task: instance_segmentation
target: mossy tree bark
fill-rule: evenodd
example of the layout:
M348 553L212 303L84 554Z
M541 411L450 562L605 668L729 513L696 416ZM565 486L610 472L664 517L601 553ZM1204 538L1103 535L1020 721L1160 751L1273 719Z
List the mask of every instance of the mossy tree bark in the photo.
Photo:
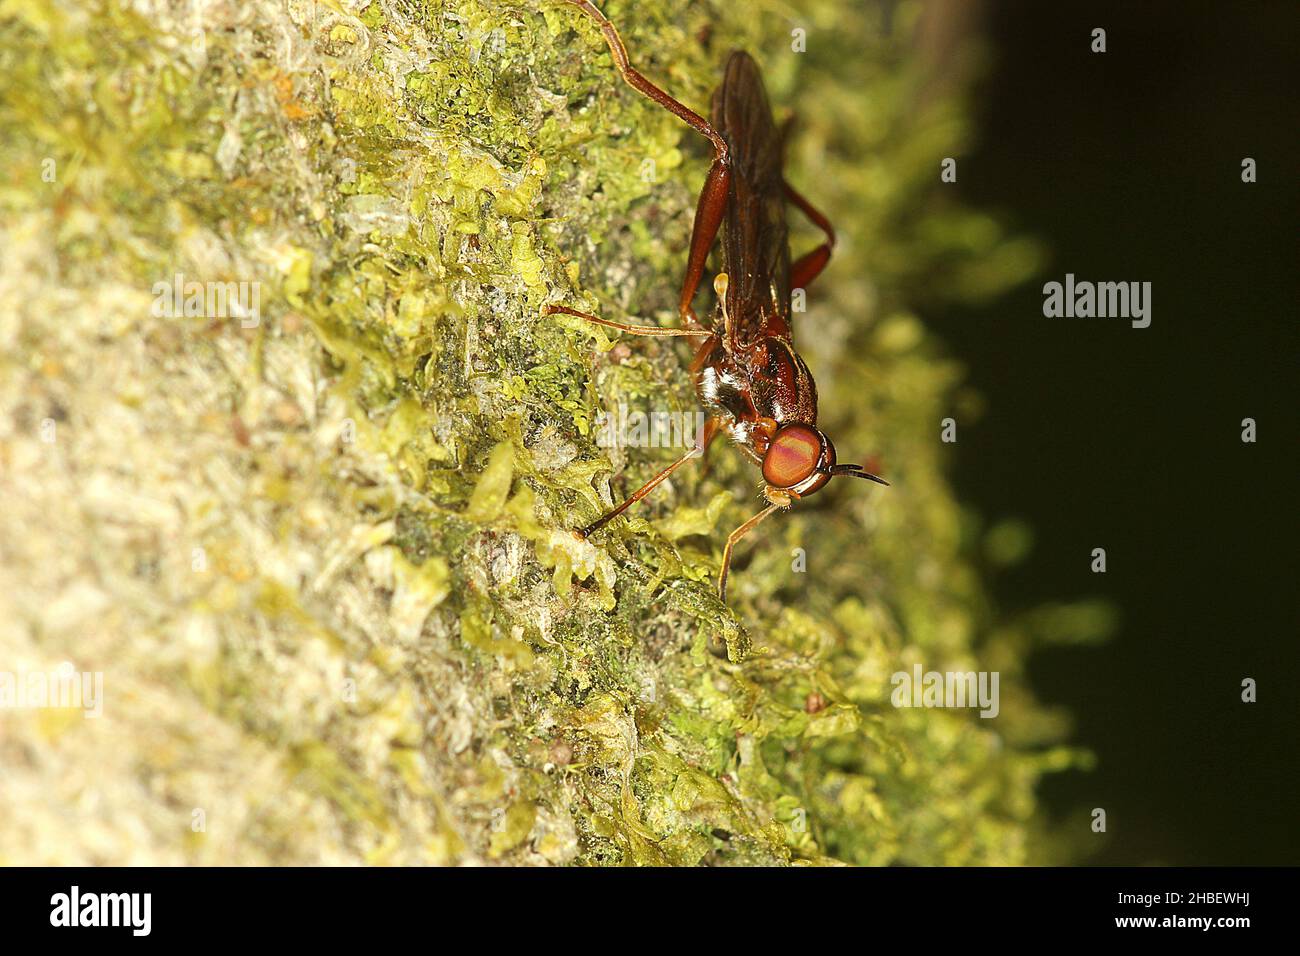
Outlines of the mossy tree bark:
M939 194L939 161L959 151L964 127L920 8L762 3L608 2L638 64L686 102L704 109L726 50L749 47L767 67L774 102L799 105L791 177L836 218L843 241L795 331L820 384L824 425L845 456L876 456L895 484L887 491L844 481L746 541L726 608L712 585L725 532L753 512L756 474L723 446L588 544L567 533L670 459L671 449L598 447L601 411L696 410L680 342L616 340L579 321L539 316L549 301L652 320L671 316L705 152L685 127L622 86L593 27L564 3L500 0L175 3L148 19L133 5L14 0L0 7L0 249L0 542L0 668L22 675L72 667L105 675L102 717L43 707L0 711L0 860L12 863L701 863L1005 863L1035 858L1035 779L1075 758L1058 745L1064 722L1037 706L1020 678L1027 647L1045 632L1097 630L1086 608L995 623L969 555L979 535L944 480L939 420L978 412L912 309L918 295L989 295L1030 272L1036 250ZM1001 671L1001 716L891 707L891 673L928 669ZM258 299L189 305L188 287L242 282Z

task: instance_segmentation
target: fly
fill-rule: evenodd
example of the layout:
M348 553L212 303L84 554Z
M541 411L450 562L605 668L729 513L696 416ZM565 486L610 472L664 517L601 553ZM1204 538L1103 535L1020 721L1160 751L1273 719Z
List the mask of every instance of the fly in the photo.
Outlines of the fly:
M817 397L814 379L794 346L791 331L791 289L805 289L827 266L836 237L829 221L784 180L781 136L775 124L758 66L745 51L732 52L712 101L711 122L689 109L634 69L615 26L588 0L567 0L598 24L621 76L628 84L708 138L715 152L696 209L679 307L681 328L623 324L563 306L547 306L546 314L564 313L631 334L700 338L691 370L697 394L710 414L698 445L658 473L619 505L575 533L585 539L646 496L691 458L700 456L721 430L761 469L766 507L730 533L724 548L718 582L719 596L725 603L729 568L736 543L770 515L823 488L832 477L843 475L889 484L855 463L837 463L834 445L817 426ZM722 269L713 279L719 305L709 327L702 325L692 305L712 247L721 231ZM792 264L785 215L786 203L793 203L826 235L822 243Z

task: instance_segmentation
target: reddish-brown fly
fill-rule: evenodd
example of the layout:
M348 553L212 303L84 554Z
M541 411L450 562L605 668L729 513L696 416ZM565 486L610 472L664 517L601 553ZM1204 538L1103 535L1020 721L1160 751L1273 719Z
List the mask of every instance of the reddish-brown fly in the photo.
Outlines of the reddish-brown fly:
M585 539L652 491L687 461L699 455L722 429L761 470L766 507L729 534L722 557L718 591L725 602L730 560L736 543L766 517L821 489L833 476L844 475L888 483L855 464L837 464L834 445L817 426L817 399L814 379L793 345L791 330L791 289L807 287L827 265L835 239L830 222L784 181L782 139L772 115L759 69L751 56L739 50L730 54L722 82L713 95L711 122L687 108L632 67L619 33L597 8L585 0L568 0L599 25L617 67L627 83L707 137L715 152L697 206L679 307L681 328L623 324L563 306L548 306L546 312L567 314L633 334L701 338L691 369L698 395L710 414L700 443L649 480L623 502L576 533ZM786 202L792 203L826 234L824 242L791 264L785 214ZM722 236L722 264L713 282L719 303L710 328L700 324L692 304L719 230Z

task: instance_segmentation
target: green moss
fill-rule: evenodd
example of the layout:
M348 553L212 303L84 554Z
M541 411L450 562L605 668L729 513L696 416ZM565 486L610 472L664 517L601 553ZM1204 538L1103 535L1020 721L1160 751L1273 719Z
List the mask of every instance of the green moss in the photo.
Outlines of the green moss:
M237 322L198 324L162 334L140 319L141 346L174 376L201 367L220 384L222 407L195 409L178 461L204 447L262 492L221 500L228 530L218 582L200 603L175 605L212 622L220 648L189 693L243 740L249 763L268 748L283 759L283 785L317 813L312 833L340 841L317 858L378 862L725 863L1017 863L1041 859L1033 788L1040 775L1079 761L1023 682L1023 659L1043 639L1087 640L1106 629L1105 610L1065 607L1000 621L972 569L977 542L946 481L938 430L961 380L912 309L916 294L987 297L1025 278L1038 262L1037 247L935 196L940 158L959 154L966 134L958 91L934 92L931 68L913 48L916 6L904 3L890 25L827 0L805 4L795 21L781 3L607 3L638 64L692 107L705 108L726 49L751 48L766 65L777 110L799 103L790 176L835 217L844 241L795 330L821 386L824 425L847 460L878 456L893 488L831 487L819 503L778 518L741 547L727 608L713 584L725 534L755 509L755 472L723 444L588 542L571 533L670 460L670 450L598 448L595 423L604 408L695 409L681 343L618 338L579 320L541 314L554 301L647 321L671 321L705 155L697 136L621 84L595 28L565 4L431 0L390 19L386 4L308 9L257 2L240 24L169 21L146 24L111 2L96 12L21 0L0 7L0 162L8 172L0 197L7 232L51 228L66 284L85 293L126 283L142 292L173 273L262 282L262 323L251 351ZM933 669L1001 668L1001 717L891 708L889 675L918 661ZM280 820L245 835L270 860L314 858ZM256 857L252 844L177 838L191 857L233 863ZM297 425L263 416L266 389L307 396ZM984 546L1004 564L1024 557L1023 530L995 528ZM216 540L197 506L180 538ZM246 441L228 440L230 408L253 423ZM198 495L209 479L199 458L181 466ZM808 29L807 54L790 52L791 28ZM45 157L61 170L53 185L39 179ZM344 678L357 683L355 701L336 700Z

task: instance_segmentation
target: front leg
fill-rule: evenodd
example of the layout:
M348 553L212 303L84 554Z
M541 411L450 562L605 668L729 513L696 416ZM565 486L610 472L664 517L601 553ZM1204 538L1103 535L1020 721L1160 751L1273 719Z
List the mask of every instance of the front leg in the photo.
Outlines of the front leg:
M789 504L774 503L748 520L730 534L724 547L718 584L720 601L726 602L728 576L735 544L758 524L773 513Z

